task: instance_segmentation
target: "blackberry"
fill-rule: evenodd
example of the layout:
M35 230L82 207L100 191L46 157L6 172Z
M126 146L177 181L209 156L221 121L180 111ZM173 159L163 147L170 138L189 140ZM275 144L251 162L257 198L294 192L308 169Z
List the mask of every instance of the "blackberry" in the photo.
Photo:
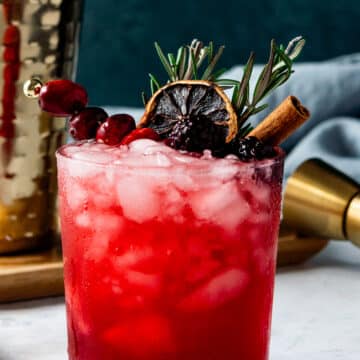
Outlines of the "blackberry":
M221 152L224 147L227 133L226 129L215 125L213 122L206 117L202 116L193 116L193 117L185 119L176 123L167 137L166 143L173 148L180 150L185 150L191 152L201 152L206 149L210 149L215 156Z
M239 138L237 137L231 141L229 145L230 149L228 150L232 153L236 155L243 161L257 160L261 160L266 158L270 158L276 155L276 153L273 147L266 145L255 137Z

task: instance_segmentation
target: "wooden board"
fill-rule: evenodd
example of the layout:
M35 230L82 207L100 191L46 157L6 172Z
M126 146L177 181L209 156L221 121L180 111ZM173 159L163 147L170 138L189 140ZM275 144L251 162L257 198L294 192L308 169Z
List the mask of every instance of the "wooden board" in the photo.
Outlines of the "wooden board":
M63 266L61 256L59 251L55 249L45 251L35 252L31 254L7 256L0 256L0 302L7 302L59 295L63 295L64 291L63 282ZM278 266L285 266L298 264L303 262L321 250L327 244L327 240L317 238L299 237L294 231L282 227L279 238Z
M63 278L63 266L61 256L58 250L52 249L24 255L0 256L0 302L6 302L18 300L23 300L49 296L61 295L64 293Z

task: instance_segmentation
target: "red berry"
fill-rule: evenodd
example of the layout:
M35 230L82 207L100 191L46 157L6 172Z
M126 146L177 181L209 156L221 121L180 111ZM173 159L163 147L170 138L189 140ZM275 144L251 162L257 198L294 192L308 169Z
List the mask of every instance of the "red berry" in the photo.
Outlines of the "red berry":
M61 116L68 116L76 113L85 108L87 104L88 100L87 92L82 86L71 81L61 79L63 80L55 80L47 82L40 90L39 103L41 109L54 115Z
M149 128L139 128L134 130L129 134L122 139L121 144L122 145L126 145L130 143L135 140L142 139L151 139L156 141L160 140L160 136L153 129Z
M72 116L69 123L69 132L72 137L76 140L83 140L88 139L95 138L97 130L102 123L107 119L108 115L102 108L96 107L88 107L81 111L77 114Z
M96 135L96 141L104 143L110 145L116 145L120 143L124 136L130 133L135 127L135 121L133 117L129 115L125 114L117 114L110 117L103 123L101 125L98 129Z

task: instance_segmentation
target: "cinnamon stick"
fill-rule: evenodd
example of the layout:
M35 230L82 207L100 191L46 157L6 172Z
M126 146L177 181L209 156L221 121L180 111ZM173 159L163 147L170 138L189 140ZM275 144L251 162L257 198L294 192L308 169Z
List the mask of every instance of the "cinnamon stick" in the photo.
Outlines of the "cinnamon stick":
M246 136L254 136L263 142L268 145L275 146L280 144L284 141L299 127L310 117L310 113L308 109L304 107L298 99L294 96L289 96L272 112L254 129Z

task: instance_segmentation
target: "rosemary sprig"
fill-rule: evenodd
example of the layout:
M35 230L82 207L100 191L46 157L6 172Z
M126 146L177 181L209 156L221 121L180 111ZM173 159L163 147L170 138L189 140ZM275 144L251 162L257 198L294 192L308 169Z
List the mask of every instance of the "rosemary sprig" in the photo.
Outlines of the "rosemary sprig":
M210 79L213 72L217 63L219 60L223 52L225 47L224 46L220 46L218 50L214 56L212 56L212 58L208 66L205 70L202 77L202 80L206 80Z
M159 58L169 78L169 81L202 79L203 80L216 81L227 69L221 69L215 72L216 65L221 56L225 46L220 46L214 56L214 47L211 41L206 47L201 41L194 39L189 46L181 46L177 51L176 58L172 52L165 56L165 54L157 42L154 45ZM202 69L203 65L205 59L208 59L208 64L203 70ZM203 71L201 78L199 75L201 69ZM152 77L150 78L150 87L151 86Z
M150 73L149 72L150 82L150 86L152 95L161 87L158 81L155 77L155 76Z
M238 87L234 91L232 101L234 107L237 112L238 118L238 125L239 129L246 128L245 124L249 117L265 109L267 104L258 105L260 102L273 91L287 81L293 72L292 68L293 62L298 56L305 44L305 40L300 36L290 41L285 51L283 45L277 46L274 39L271 41L270 52L268 61L264 66L256 82L254 90L251 99L249 99L249 86L251 74L254 62L254 56L252 53L244 68L243 75Z
M271 40L269 56L267 63L264 66L256 82L252 94L250 94L250 81L255 61L255 54L251 53L247 62L244 67L242 78L240 80L226 79L221 78L226 69L222 68L216 71L216 66L224 50L224 46L220 46L216 51L212 42L205 46L201 41L194 39L189 46L181 46L177 51L176 56L172 53L165 55L157 42L155 42L155 49L164 68L168 75L170 82L178 80L190 80L199 79L212 81L225 89L233 88L232 103L238 117L239 136L245 136L251 129L251 125L247 123L249 117L265 109L268 104L260 104L265 97L288 80L293 71L292 69L293 61L299 56L305 43L304 37L298 36L290 41L286 48L282 45L277 46L275 40ZM150 86L152 95L162 86L153 74L149 74L150 80ZM144 103L148 100L143 92L142 96ZM206 58L207 64L203 65Z
M218 70L215 70L216 65L222 54L224 47L222 46L218 48L214 55L214 46L212 42L205 46L201 41L194 39L189 46L181 46L177 51L176 56L172 53L165 54L157 42L154 43L155 48L161 63L163 66L168 76L169 82L180 80L192 80L199 79L217 82L219 78L227 69L222 68ZM150 80L150 89L152 95L162 86L153 74L149 74ZM221 86L227 88L235 86L236 82L233 80L221 79ZM143 102L146 97L143 92L142 96ZM205 67L204 63L204 59L207 59L207 63Z
M165 55L160 47L156 41L154 45L161 62L163 65L171 81L175 81L174 73L172 68L167 59Z

